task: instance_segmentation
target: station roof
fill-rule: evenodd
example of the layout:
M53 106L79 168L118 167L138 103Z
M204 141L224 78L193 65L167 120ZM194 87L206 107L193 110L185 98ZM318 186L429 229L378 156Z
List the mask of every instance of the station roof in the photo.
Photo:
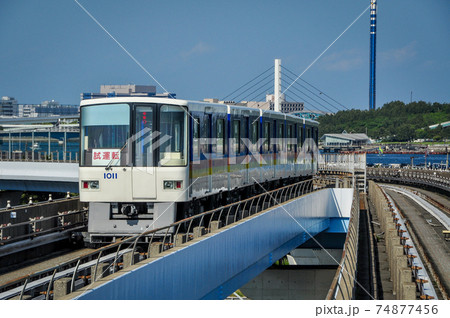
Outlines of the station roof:
M337 138L340 139L354 141L369 141L370 139L366 134L362 133L342 133L340 134L324 134L321 138L321 139L325 139L327 137Z

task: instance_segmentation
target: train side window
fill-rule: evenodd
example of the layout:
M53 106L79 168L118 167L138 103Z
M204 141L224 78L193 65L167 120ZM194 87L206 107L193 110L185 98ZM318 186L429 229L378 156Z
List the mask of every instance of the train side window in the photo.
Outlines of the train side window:
M264 140L264 144L263 151L265 152L269 152L270 146L270 124L269 122L265 122L264 125L264 132L263 130L264 136L263 135Z
M295 146L291 143L291 139L293 136L293 125L288 125L287 134L287 145L288 151L293 151L294 147Z
M278 138L277 143L278 147L277 152L282 152L284 148L283 145L284 144L283 142L285 137L284 134L284 124L280 124L278 125L277 140Z
M217 120L216 129L216 153L219 154L223 154L225 153L224 140L225 135L224 130L224 119L219 119Z
M200 121L198 117L195 117L193 120L193 143L192 147L193 151L193 155L194 159L198 159L200 156Z
M298 147L298 151L300 151L302 146L303 129L303 127L300 123L300 125L298 125L298 137L297 141Z
M232 137L234 140L234 152L237 154L241 153L240 152L240 120L234 120L233 123L233 132Z
M253 152L257 152L258 150L257 141L258 143L259 135L259 122L260 121L256 120L252 123L251 128L251 141L252 147L251 151Z

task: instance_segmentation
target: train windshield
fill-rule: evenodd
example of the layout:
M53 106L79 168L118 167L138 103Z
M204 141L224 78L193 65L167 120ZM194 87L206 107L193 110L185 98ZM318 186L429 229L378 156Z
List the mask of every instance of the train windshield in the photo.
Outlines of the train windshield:
M130 116L130 106L127 104L111 104L107 105L101 105L85 106L81 108L81 166L120 166L129 165L130 161L128 155L130 147L127 141L130 136L130 126L129 122Z

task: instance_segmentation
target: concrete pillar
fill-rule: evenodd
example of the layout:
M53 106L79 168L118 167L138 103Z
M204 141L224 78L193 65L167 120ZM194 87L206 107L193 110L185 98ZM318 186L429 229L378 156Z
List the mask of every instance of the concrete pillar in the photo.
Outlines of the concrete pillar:
M162 242L153 242L150 247L150 256L148 257L155 257L162 252Z
M402 292L401 292L403 301L404 300L416 300L416 286L414 282L409 282L411 283L403 283L401 287L402 288Z
M91 266L91 281L97 280L98 280L106 276L108 276L109 272L109 264L107 263L98 263L97 270L95 273L96 266L95 265Z
M210 224L211 230L211 232L213 232L219 229L219 221L211 221L211 226Z
M193 230L193 237L194 239L199 237L203 235L204 233L204 227L202 226L200 227L194 227Z
M132 265L132 261L133 259L133 264L136 264L139 260L139 253L137 252L131 253L133 252L128 252L123 255L123 266L124 268L128 267Z
M405 299L403 293L403 285L407 283L411 283L411 270L407 267L399 267L398 270L398 284L397 286L398 290L397 295L397 299Z
M66 277L54 281L53 289L54 287L54 299L57 300L62 298L68 294L70 293L71 279L72 278Z
M390 229L385 232L385 239L386 251L388 255L388 259L391 259L392 255L391 254L391 245L396 242L397 233L395 229Z
M186 235L184 234L177 234L175 237L175 246L179 246L186 242Z
M391 262L392 265L391 270L391 277L393 284L393 294L395 295L399 293L400 287L399 274L399 270L404 267L407 266L407 260L405 255L396 255Z
M404 256L403 253L403 248L401 245L397 244L391 246L391 255L389 259L390 269L390 277L393 282L394 287L394 291L395 291L395 287L396 283L395 284L397 273L397 262L398 262L397 258L400 257ZM406 265L406 260L404 257L401 262L405 262L401 267L407 266Z

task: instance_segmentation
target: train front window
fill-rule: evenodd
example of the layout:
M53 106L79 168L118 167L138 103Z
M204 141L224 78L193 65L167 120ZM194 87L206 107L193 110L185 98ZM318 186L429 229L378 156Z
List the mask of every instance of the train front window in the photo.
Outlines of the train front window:
M160 166L183 166L187 165L187 111L180 106L162 105L160 109L160 144L159 148L160 158Z
M104 105L99 105L85 106L81 107L81 166L113 166L130 165L128 158L129 148L126 142L130 136L129 117L130 119L130 108L128 104L109 104Z
M137 106L135 111L136 115L135 120L135 129L136 131L134 136L135 150L135 166L140 167L149 167L153 166L153 149L152 145L153 137L153 106Z

